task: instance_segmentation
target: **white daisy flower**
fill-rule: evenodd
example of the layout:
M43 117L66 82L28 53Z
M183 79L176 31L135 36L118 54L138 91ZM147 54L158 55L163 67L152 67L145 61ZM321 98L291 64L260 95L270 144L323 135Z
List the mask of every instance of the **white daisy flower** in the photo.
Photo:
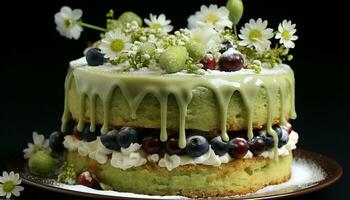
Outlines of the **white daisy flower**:
M75 38L73 39L77 39L81 36L80 35L83 30L82 26L78 23L78 21L82 16L82 10L80 9L75 9L73 10L69 7L65 6L60 9L60 12L56 13L54 17L56 25L57 25L56 28L60 35L64 36L70 39Z
M38 134L37 132L33 132L32 136L34 144L32 143L28 143L28 148L27 148L23 150L25 159L29 159L33 153L34 153L39 150L50 150L49 145L49 140L47 139L45 139L44 135Z
M206 27L202 26L204 27L198 27L190 30L191 34L191 40L198 43L203 45L206 49L207 50L211 49L209 48L214 48L220 45L221 41L220 37L217 31L216 31L211 27Z
M112 60L118 56L123 53L127 53L127 52L130 48L133 45L129 42L131 41L130 36L128 36L123 33L122 33L121 29L118 28L113 30L106 33L104 40L103 38L99 47L100 48L102 53L106 55L104 56L109 59Z
M298 39L298 36L294 35L296 32L296 28L295 30L296 24L292 24L292 22L291 21L283 20L283 22L279 24L278 28L278 32L275 37L276 39L280 39L280 44L282 44L287 48L294 48L296 43L292 42Z
M171 20L167 20L165 15L163 14L161 14L157 17L156 15L150 14L150 19L144 19L144 21L150 28L155 29L159 29L165 32L171 32L173 30L173 26L171 24L170 26Z
M240 44L238 45L251 47L254 46L257 51L261 51L268 50L270 47L271 43L270 39L273 37L273 30L269 28L267 28L267 24L268 24L267 20L262 21L260 17L257 21L250 19L249 23L246 23L244 27L241 28L239 36L239 37L243 40L238 43Z
M231 28L233 24L232 23L229 19L229 12L227 8L222 6L223 7L218 8L218 6L216 5L211 4L209 7L202 5L199 12L198 10L195 14L196 15L191 15L188 19L188 27L191 29L201 26L207 26L209 25L213 27L218 31L222 30L226 27L230 27Z
M20 186L21 182L21 178L20 178L18 173L15 174L12 170L9 175L5 170L2 175L1 177L0 175L0 196L4 196L8 199L13 195L17 197L20 196L20 192L24 190L24 187Z

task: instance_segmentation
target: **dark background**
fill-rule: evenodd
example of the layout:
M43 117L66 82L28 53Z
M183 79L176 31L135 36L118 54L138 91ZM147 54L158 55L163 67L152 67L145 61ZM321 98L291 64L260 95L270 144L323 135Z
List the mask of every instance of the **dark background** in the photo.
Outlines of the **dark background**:
M158 14L163 13L172 20L175 28L187 26L187 17L199 9L200 5L213 3L225 6L226 0L209 1L189 0L185 1L121 0L94 0L89 1L77 0L73 1L53 0L40 2L30 1L9 1L1 6L1 18L0 79L0 126L0 166L4 166L9 159L21 152L31 138L31 133L35 130L43 134L47 135L60 127L60 120L63 109L63 84L69 61L80 57L88 41L98 40L99 36L97 32L85 29L79 41L71 40L61 37L55 29L53 16L64 5L83 9L83 18L85 22L103 26L105 22L105 13L112 7L117 15L126 10L131 10L137 13L143 18L148 18L148 13ZM291 19L297 26L299 39L296 43L296 48L293 52L295 59L289 63L295 71L296 83L296 100L298 119L293 121L293 125L300 135L299 147L326 155L338 161L344 167L344 176L338 183L321 191L300 197L295 199L344 199L349 188L349 180L348 170L350 166L349 159L349 110L349 64L348 47L350 35L346 7L340 0L329 1L325 3L318 1L244 0L245 12L240 25L251 19L260 17L269 20L269 26L275 29L283 19ZM52 199L63 199L62 195L53 195L49 192L27 187L22 195L22 199L36 199L47 195Z

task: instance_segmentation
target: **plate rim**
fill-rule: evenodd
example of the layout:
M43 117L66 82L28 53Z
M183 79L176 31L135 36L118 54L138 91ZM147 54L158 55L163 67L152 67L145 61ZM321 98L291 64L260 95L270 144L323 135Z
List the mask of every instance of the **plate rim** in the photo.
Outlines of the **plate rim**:
M252 199L256 200L267 199L278 199L288 197L294 197L310 193L321 190L334 184L342 177L343 173L343 168L338 162L331 158L322 154L298 148L293 151L293 154L295 158L297 157L307 159L317 163L326 173L326 178L316 183L315 185L295 191L278 194L273 194L265 196L249 197L242 197L239 199ZM130 199L131 198L121 196L113 196L98 194L89 193L81 191L74 191L64 188L59 188L52 185L38 183L21 176L22 180L22 183L39 188L68 195L83 197L105 199ZM22 160L10 161L7 168L7 169L24 172L23 159L21 155ZM136 200L141 199L145 199L140 197L131 197ZM328 173L331 167L334 173L334 174ZM12 165L16 165L16 167L10 166ZM221 198L227 198L226 196ZM157 199L156 197L151 199ZM323 164L319 163L323 162Z

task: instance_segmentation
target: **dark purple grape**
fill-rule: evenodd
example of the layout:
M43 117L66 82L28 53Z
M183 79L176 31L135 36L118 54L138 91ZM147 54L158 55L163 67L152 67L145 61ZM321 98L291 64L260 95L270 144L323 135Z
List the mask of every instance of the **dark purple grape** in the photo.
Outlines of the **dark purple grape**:
M232 48L230 48L221 55L219 59L219 69L222 71L230 72L237 71L241 70L243 68L244 64L244 59L242 54L238 51Z
M142 147L144 151L148 153L149 154L153 154L159 152L159 151L161 148L161 143L159 139L155 137L147 137L143 139Z
M176 154L179 155L183 153L183 149L180 149L178 143L179 142L178 139L170 138L165 144L165 148L166 152L170 155Z
M249 146L249 150L255 155L258 155L262 153L262 152L266 150L265 140L261 136L257 136L255 137L251 140L248 142Z
M231 145L231 149L229 151L230 156L234 158L239 159L243 158L247 153L249 149L249 146L245 139L241 138L235 138L231 140L230 141Z

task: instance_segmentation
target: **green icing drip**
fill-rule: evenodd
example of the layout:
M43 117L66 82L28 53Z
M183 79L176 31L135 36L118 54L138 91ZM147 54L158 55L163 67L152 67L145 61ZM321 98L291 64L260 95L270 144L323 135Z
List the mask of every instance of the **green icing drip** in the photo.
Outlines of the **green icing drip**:
M71 68L68 73L65 84L65 102L64 111L62 119L62 130L65 130L65 125L71 118L68 102L68 90L74 77L77 89L80 96L80 110L78 126L78 130L82 130L84 125L85 103L85 98L90 98L90 112L91 130L95 130L96 100L97 96L101 98L104 110L104 122L101 131L103 133L107 133L109 129L110 102L115 89L119 87L130 107L132 118L135 119L138 107L148 93L156 96L160 104L161 127L160 140L165 142L168 138L167 129L167 112L168 98L169 94L173 94L178 104L179 112L179 147L184 148L186 145L186 122L187 108L192 98L192 90L197 87L205 87L213 91L216 96L219 106L219 115L221 134L222 139L226 141L229 139L227 132L227 115L229 103L234 92L239 92L242 98L247 111L247 132L248 138L253 138L253 118L254 102L257 94L261 87L266 88L268 99L268 120L266 128L268 134L274 138L274 145L275 159L278 159L277 149L278 143L277 135L272 128L274 108L275 99L272 98L279 93L280 99L280 117L281 123L285 123L286 119L284 118L285 110L283 104L291 103L292 108L289 117L293 119L296 118L294 98L294 92L295 88L293 71L288 67L284 66L283 73L268 75L247 73L220 75L182 75L182 76L170 74L161 75L124 73L122 72L105 72L89 68L81 67ZM287 91L292 94L291 102L287 102Z

